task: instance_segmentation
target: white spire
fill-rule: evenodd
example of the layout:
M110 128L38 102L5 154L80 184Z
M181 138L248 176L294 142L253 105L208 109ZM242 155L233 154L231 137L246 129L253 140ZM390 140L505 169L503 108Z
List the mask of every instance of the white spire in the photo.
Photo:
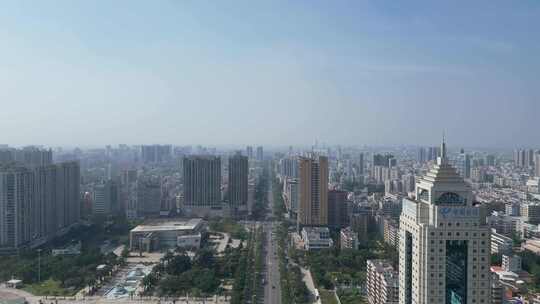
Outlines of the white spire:
M443 134L441 148L441 152L440 156L438 160L438 165L448 164L447 163L447 155L445 139L445 134L443 130Z

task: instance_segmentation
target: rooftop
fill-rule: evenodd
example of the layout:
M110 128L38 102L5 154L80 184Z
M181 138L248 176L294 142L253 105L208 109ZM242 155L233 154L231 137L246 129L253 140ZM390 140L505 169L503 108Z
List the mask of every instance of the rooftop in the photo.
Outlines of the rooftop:
M197 228L201 224L203 220L199 218L194 219L184 220L166 222L144 225L140 225L131 230L131 232L153 232L158 231L181 230L193 230Z
M305 233L308 238L308 239L313 240L327 238L329 238L329 229L326 227L304 227L302 232L303 234Z

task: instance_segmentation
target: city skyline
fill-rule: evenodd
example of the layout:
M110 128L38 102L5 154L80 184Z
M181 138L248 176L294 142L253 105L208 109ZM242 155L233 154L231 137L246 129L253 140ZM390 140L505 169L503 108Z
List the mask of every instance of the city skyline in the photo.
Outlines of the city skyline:
M58 1L0 0L0 206L0 303L54 304L218 304L492 304L523 303L540 304L540 137L537 130L540 111L540 39L540 0L424 1L363 0L181 1L170 0Z
M6 46L0 52L0 78L5 85L0 96L4 104L0 117L0 128L11 132L4 133L2 141L16 145L34 144L100 146L113 143L230 144L254 143L264 145L312 145L315 141L346 145L430 144L438 140L443 129L455 146L494 147L516 147L537 140L535 119L540 110L537 70L540 65L537 55L540 44L530 36L540 24L540 4L530 1L511 3L500 1L480 1L463 5L411 2L406 7L389 1L328 3L300 1L296 2L246 3L157 2L151 5L141 2L60 2L53 6L46 3L17 1L2 3L0 38ZM418 121L438 127L425 129L418 125Z

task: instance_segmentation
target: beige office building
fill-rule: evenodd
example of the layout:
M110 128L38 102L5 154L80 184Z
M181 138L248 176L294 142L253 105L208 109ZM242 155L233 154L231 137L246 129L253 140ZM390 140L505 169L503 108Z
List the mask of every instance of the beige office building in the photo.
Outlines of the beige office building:
M469 186L449 163L446 157L446 148L444 142L436 164L416 183L416 200L404 199L402 213L400 218L399 275L399 304L491 304L490 247L490 228L486 224L478 207L473 206L473 194Z

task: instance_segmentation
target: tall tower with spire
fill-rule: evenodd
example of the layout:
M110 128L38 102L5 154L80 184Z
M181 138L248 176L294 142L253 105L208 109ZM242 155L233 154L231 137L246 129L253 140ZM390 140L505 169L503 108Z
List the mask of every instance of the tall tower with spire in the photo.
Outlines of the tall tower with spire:
M447 163L447 154L446 147L445 136L443 132L443 136L440 151L441 149L441 153L438 159L438 165L442 165Z
M403 199L403 209L400 220L399 299L399 304L485 304L490 303L490 230L481 214L479 207L473 205L473 195L470 187L449 163L447 158L446 143L443 136L440 155L435 165L416 183L415 189L416 199Z

